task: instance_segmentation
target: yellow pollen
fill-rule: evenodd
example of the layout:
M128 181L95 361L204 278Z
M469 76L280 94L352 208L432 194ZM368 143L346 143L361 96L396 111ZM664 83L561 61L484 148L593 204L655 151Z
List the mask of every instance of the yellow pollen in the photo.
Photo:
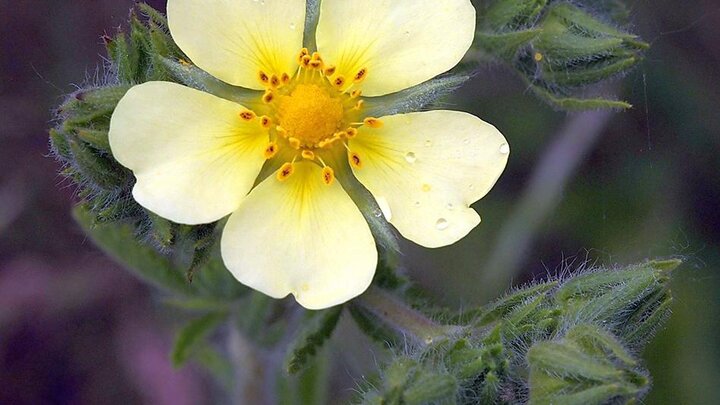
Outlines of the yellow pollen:
M266 147L264 153L265 159L270 159L276 155L278 150L278 146L276 142L270 142Z
M301 154L303 158L309 160L314 160L315 158L315 153L309 150L303 150Z
M367 68L363 68L359 70L354 77L354 82L357 83L358 83L364 80L367 75Z
M363 120L363 124L371 128L380 128L383 126L383 122L380 120L376 118L372 117L368 117Z
M336 69L336 67L334 66L329 66L325 68L324 73L327 76L331 76L335 73Z
M294 173L294 166L293 164L288 162L288 163L283 164L283 165L277 173L277 179L281 181L284 181Z
M340 128L344 115L342 99L336 97L332 97L326 89L314 84L300 84L287 96L280 96L278 99L277 114L280 125L289 135L299 141L301 145L313 147L322 141L333 136Z
M272 88L276 88L280 86L281 82L281 80L277 75L273 74L270 79L270 85Z
M256 114L252 111L250 110L247 110L243 111L239 114L240 118L246 121L250 121L256 118Z
M344 76L340 75L333 79L332 83L336 88L341 89L345 84L346 80Z
M334 177L334 172L332 168L328 166L325 166L322 171L322 176L323 180L326 185L330 185L333 183L335 176Z
M356 152L351 152L349 155L349 162L354 166L358 168L362 168L363 164L363 162L360 157Z
M274 99L274 95L272 91L269 88L265 93L262 98L263 102L267 104L271 103Z
M270 80L270 78L265 72L261 71L258 74L258 78L260 82L264 85L268 85Z
M537 51L534 55L534 59L536 62L540 62L542 61L544 57L542 53L538 52Z
M266 116L262 116L260 119L260 122L263 127L267 129L271 128L272 122L270 118Z

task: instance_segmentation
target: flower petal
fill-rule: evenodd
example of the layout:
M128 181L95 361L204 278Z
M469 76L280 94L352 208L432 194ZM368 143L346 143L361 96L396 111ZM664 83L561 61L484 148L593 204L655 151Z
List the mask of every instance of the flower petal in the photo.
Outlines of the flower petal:
M309 309L321 309L340 304L362 293L372 281L377 263L377 253L374 241L368 226L359 210L337 181L327 186L321 179L321 169L313 163L301 162L294 165L296 172L282 182L271 176L253 190L226 224L222 238L222 256L226 265L239 281L272 297L280 298L292 293L300 304Z
M360 168L353 167L353 171L362 184L373 194L389 222L394 225L404 237L426 247L438 247L451 244L462 238L480 222L480 218L469 205L480 199L490 190L505 168L509 153L509 147L501 133L491 125L470 114L452 111L433 111L391 116L380 118L384 125L378 129L361 128L358 136L351 141L350 149L360 157L362 164Z
M367 77L361 85L363 92L366 96L377 96L395 92L421 83L454 67L463 57L473 41L475 26L475 10L469 0L367 0L359 1L337 0L323 0L316 36L318 49L327 63L336 65L338 73L351 80L361 68L367 68Z
M168 0L167 8L169 27L174 40L196 65L219 79L231 84L257 90L263 88L258 78L258 74L261 70L269 75L287 73L292 75L297 68L296 56L302 47L306 5L304 0L209 0L205 1L191 0Z
M250 189L265 160L263 153L269 139L258 120L244 121L238 114L245 109L240 105L202 92L169 82L148 82L131 88L120 101L113 114L110 125L109 139L114 158L134 172L137 181L133 190L133 196L144 207L163 217L179 223L196 224L213 222L233 212Z

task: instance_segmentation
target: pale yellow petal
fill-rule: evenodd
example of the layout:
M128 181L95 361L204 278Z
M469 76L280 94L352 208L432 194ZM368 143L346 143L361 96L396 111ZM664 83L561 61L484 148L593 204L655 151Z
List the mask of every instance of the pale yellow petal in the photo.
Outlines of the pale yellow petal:
M377 263L377 251L368 226L359 210L337 181L328 186L322 180L321 169L313 163L303 162L294 164L295 173L282 182L271 176L254 189L230 218L225 227L222 238L222 256L226 265L240 282L275 298L280 298L292 293L300 304L309 309L321 309L340 304L362 293L370 285Z
M246 110L241 105L177 84L165 82L149 82L132 88L121 100L113 113L110 126L109 139L113 155L120 163L134 172L137 182L133 190L133 196L144 207L167 219L184 224L196 224L212 222L232 213L250 189L264 161L263 151L269 139L257 119L249 122L240 118L239 113Z
M353 169L358 179L371 192L383 209L386 217L404 237L426 247L438 247L452 244L466 235L480 222L480 217L469 205L486 195L505 168L509 153L509 147L504 137L495 127L470 114L451 111L432 111L384 117L380 119L385 125L378 129L361 128L359 135L350 142L350 149L359 155L363 167Z
M327 63L337 65L337 72L351 80L361 68L367 68L367 77L359 86L367 96L377 96L395 92L419 84L454 67L463 57L473 41L475 26L475 10L469 0L367 0L359 1L337 0L323 0L316 36L318 49Z
M302 46L306 4L304 0L168 0L167 9L169 26L173 39L197 66L221 80L230 84L253 89L263 89L258 77L258 72L262 71L269 75L287 73L292 76L297 67L296 58Z

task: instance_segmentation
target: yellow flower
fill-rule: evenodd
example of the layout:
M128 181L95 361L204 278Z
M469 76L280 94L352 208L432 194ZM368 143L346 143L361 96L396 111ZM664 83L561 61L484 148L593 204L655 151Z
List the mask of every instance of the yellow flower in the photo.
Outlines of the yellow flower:
M403 236L425 247L452 245L480 223L480 216L468 206L486 195L504 169L510 148L496 128L467 113L448 111L433 111L378 117L364 115L364 97L382 96L417 85L453 68L470 48L475 28L475 11L469 0L323 0L314 41L317 53L302 47L306 7L305 0L168 0L169 27L174 40L198 67L229 84L258 91L254 101L243 105L170 82L149 82L133 87L119 103L111 119L110 142L115 159L135 173L134 197L144 208L183 225L209 223L230 215L222 234L222 257L227 267L240 282L278 299L292 293L303 307L318 309L340 304L364 292L373 278L378 256L373 236L361 212L335 178L335 170L350 170L375 198L386 218ZM275 174L264 179L257 178L263 167Z

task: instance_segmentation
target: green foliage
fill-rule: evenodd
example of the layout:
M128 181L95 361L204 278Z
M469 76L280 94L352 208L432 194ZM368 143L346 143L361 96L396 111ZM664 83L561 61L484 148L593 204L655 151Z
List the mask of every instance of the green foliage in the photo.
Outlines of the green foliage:
M331 335L335 328L342 312L343 306L338 306L327 310L308 312L307 316L302 325L299 334L293 342L288 346L288 354L285 361L285 368L290 373L296 373L304 368Z
M459 334L449 334L429 345L407 348L397 345L396 358L388 364L381 374L382 383L373 385L363 394L362 402L376 404L405 404L411 394L414 403L595 404L640 400L649 389L650 377L635 356L668 314L670 298L668 284L671 271L681 263L675 260L649 262L620 269L587 269L571 276L533 285L516 291L474 312L475 318L455 317L466 320ZM411 389L411 381L424 380L428 374L434 379L433 383L446 388L433 390Z
M601 97L577 96L593 85L627 73L642 60L642 53L650 46L635 36L617 27L626 22L628 13L622 3L615 1L588 2L587 6L575 5L565 1L531 0L494 0L480 15L480 30L477 35L477 44L484 53L511 65L518 71L534 94L556 108L565 110L610 109L625 109L631 107L628 103Z
M171 356L174 367L181 367L201 344L227 317L226 313L221 312L219 313L211 313L190 322L177 333Z

